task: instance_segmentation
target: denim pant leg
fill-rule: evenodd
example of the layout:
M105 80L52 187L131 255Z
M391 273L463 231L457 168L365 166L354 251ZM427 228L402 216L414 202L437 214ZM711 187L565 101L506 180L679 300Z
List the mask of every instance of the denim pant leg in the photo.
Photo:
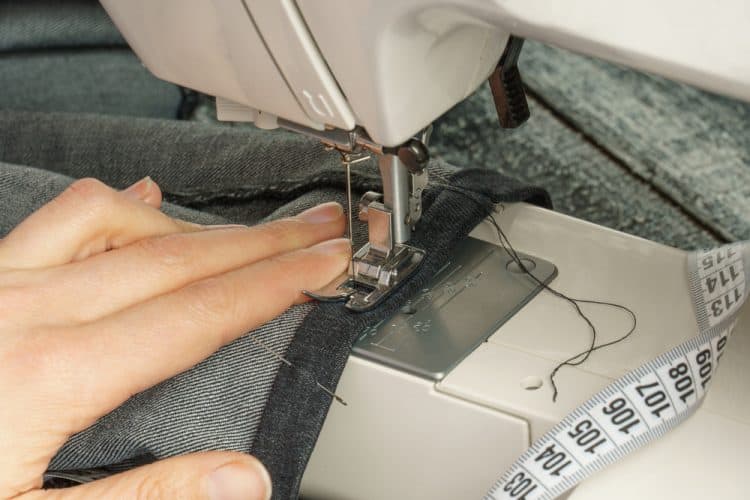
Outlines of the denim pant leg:
M280 361L268 352L269 348L283 355L310 307L306 305L294 307L275 320L232 343L192 369L137 395L84 431L72 437L50 463L50 469L72 473L104 468L113 471L124 465L133 465L188 452L217 449L249 452ZM6 234L25 217L65 188L74 180L64 175L30 167L0 163L0 237ZM174 216L200 223L225 223L225 219L217 215L168 204L164 210Z
M546 191L521 184L492 171L470 170L457 171L434 161L430 167L435 179L424 195L424 212L412 243L428 251L419 272L377 309L358 315L337 304L310 304L294 307L273 321L226 346L194 368L136 395L88 429L72 437L52 461L51 468L60 470L103 469L113 471L147 461L200 450L223 449L253 452L267 465L274 480L274 498L295 498L305 468L332 400L317 384L335 388L354 340L363 329L391 315L445 264L454 246L501 201L527 201L551 207ZM343 200L343 177L336 157L309 140L286 134L200 124L78 115L0 112L0 160L38 166L58 173L44 173L46 181L32 182L22 196L48 199L74 177L94 175L120 188L149 173L162 187L167 198L191 208L170 208L187 217L223 217L234 222L253 223L285 215L330 199ZM373 163L356 169L353 184L358 193L378 187L378 176ZM18 182L14 168L0 169L0 182L0 204ZM39 205L38 201L16 200L15 219ZM294 366L290 368L260 346L256 338L286 357ZM354 232L362 239L365 227L358 222Z

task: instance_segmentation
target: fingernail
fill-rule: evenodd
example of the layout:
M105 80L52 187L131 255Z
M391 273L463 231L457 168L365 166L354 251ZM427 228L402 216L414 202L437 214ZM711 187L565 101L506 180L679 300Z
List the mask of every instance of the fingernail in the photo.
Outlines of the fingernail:
M153 184L153 180L148 176L147 176L125 189L123 193L133 198L142 200L146 198L152 188Z
M318 253L330 255L343 254L349 254L351 251L351 246L350 241L346 238L340 238L338 239L329 240L318 244L312 247L312 250Z
M307 222L314 224L327 223L337 219L343 215L343 210L342 206L335 202L329 202L317 206L300 213L297 217Z
M272 488L270 475L263 465L256 461L251 464L237 462L224 465L212 472L208 479L208 493L210 500L270 500Z
M217 225L203 225L202 227L207 230L232 229L243 228L247 229L249 227L248 226L240 224L219 224Z

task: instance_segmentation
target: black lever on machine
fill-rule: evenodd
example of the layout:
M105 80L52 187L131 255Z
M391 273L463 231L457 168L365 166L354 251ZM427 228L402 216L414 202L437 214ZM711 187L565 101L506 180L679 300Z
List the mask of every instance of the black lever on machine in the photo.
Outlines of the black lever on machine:
M525 39L511 36L508 41L504 51L496 68L490 76L488 80L492 93L499 121L502 128L515 128L520 126L529 118L530 114L521 76L517 66L517 62Z

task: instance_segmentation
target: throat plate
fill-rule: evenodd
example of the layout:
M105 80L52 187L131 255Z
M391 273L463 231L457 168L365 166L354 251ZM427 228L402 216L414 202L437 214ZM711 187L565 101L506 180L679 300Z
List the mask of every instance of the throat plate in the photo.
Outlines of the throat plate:
M441 380L454 367L518 311L541 290L541 286L521 271L501 247L468 237L455 250L452 260L437 273L432 284L403 306L400 312L364 331L355 343L353 350L356 355L432 380ZM518 252L526 266L538 280L546 284L556 276L557 270L553 263Z

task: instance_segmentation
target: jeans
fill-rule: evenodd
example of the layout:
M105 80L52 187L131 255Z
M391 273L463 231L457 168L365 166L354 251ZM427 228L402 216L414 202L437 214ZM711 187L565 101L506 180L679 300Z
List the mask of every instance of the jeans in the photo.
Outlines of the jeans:
M265 463L273 476L275 498L295 498L304 469L332 400L317 384L333 388L337 384L353 341L362 330L391 314L444 264L452 248L500 201L525 201L551 206L545 191L525 186L494 172L483 170L458 170L435 161L429 166L433 182L424 195L424 214L411 243L428 251L419 272L382 305L367 313L353 313L339 304L307 304L294 307L251 334L291 361L296 369L282 364L249 336L239 338L193 368L135 396L66 443L50 463L50 471L108 473L166 457L203 450L233 450L253 453ZM120 189L148 174L161 186L165 196L164 212L194 222L255 224L296 213L321 202L332 200L344 202L344 176L338 157L313 141L287 133L186 122L80 114L0 111L0 235L4 235L33 210L59 193L75 178L94 176ZM355 196L380 188L376 165L372 162L354 168L352 177ZM355 233L361 245L366 233L364 224L356 222Z

